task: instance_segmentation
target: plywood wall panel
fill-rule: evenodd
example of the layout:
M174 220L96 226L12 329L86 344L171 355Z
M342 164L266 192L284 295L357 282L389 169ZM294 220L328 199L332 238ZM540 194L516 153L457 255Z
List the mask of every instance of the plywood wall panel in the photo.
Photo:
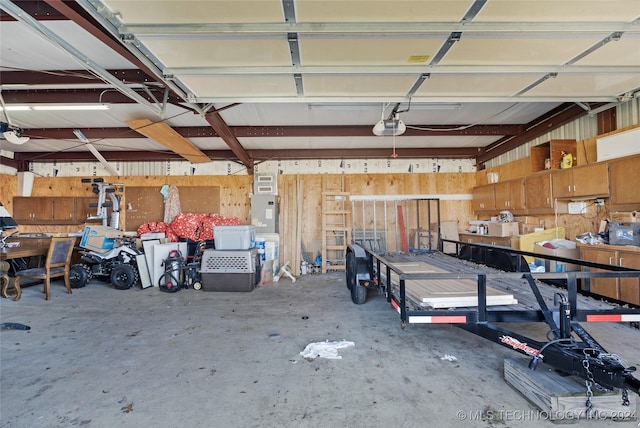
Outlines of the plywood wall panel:
M526 157L509 163L475 172L478 186L489 183L488 176L489 173L497 173L499 177L499 181L505 181L526 176L532 174L530 157Z

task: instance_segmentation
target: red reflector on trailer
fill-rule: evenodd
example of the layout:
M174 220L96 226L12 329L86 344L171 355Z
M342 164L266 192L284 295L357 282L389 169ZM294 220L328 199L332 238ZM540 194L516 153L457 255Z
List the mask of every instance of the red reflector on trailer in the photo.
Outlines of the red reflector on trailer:
M401 312L399 307L396 302L392 299L391 302L392 307L398 312L400 313Z
M586 317L587 322L629 322L640 321L640 314L593 314Z

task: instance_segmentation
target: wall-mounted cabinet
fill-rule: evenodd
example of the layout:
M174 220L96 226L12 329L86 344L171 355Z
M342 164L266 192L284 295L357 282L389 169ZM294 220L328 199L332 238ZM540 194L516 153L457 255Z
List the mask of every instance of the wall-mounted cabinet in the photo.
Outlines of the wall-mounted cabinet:
M527 212L530 214L549 214L553 213L553 204L552 191L551 176L550 172L542 172L525 177L524 185L525 189L525 200Z
M89 206L89 202L96 202L98 198L92 197L14 197L13 202L13 216L18 224L79 224L87 221L87 217L91 212Z
M625 158L617 159L609 161L609 173L611 193L611 209L616 210L625 211L640 210L640 171L640 156L632 156Z
M473 198L472 205L475 212L495 212L496 209L495 204L495 188L493 183L488 185L478 186L473 189L472 194Z
M519 179L510 180L493 184L478 186L473 189L473 208L475 212L482 212L494 214L501 210L506 209L515 214L523 214L525 207L524 178Z
M505 209L510 211L514 214L522 214L525 209L525 197L524 178L519 178L521 179L510 180L494 184L495 202L495 209L498 211Z
M598 197L609 197L609 182L608 165L604 161L603 163L595 163L582 166L559 170L552 173L552 192L554 198L563 199L586 199Z

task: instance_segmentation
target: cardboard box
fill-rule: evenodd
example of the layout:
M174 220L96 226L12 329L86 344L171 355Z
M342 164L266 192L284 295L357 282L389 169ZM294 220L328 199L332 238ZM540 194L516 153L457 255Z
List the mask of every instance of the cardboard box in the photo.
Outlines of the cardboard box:
M115 244L115 238L121 236L121 231L113 228L104 226L86 225L80 242L80 246L93 251L104 252L111 250Z
M508 222L510 223L502 222L489 222L488 225L488 235L491 236L507 237L508 236L519 236L519 222Z
M572 249L556 249L548 248L536 243L534 246L534 253L544 255L568 258L576 259L580 259L580 251L578 248ZM557 272L578 271L581 269L580 265L551 260L548 260L550 268L546 269L545 259L535 259L545 266L545 272Z
M631 212L615 212L611 214L611 222L627 223L640 222L640 214L636 210Z

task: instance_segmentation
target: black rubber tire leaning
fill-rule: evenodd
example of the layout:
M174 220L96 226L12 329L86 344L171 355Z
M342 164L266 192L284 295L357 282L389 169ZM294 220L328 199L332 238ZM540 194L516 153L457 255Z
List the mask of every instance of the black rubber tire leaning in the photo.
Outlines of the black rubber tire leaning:
M72 289L76 289L85 287L91 279L91 275L92 276L90 267L84 264L73 264L69 269L69 279L70 285Z
M346 276L346 284L348 289L352 291L353 285L356 281L357 273L357 261L354 253L350 251L346 256L346 270L345 268Z
M110 278L114 288L121 290L125 290L130 288L138 282L138 273L136 269L132 266L127 264L122 264L113 268Z

